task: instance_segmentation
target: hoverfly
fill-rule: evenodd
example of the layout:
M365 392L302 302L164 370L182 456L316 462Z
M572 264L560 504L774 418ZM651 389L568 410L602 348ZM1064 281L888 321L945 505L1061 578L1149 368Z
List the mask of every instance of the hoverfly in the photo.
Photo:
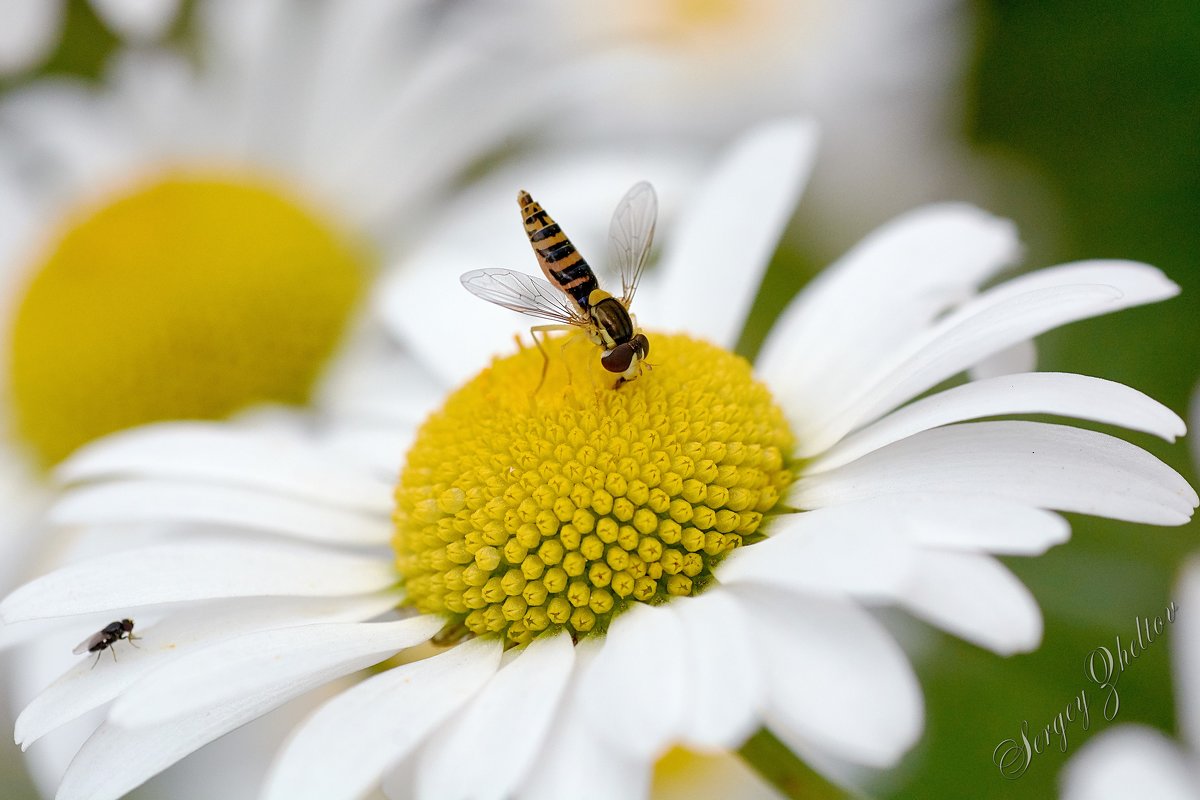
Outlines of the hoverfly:
M546 280L506 269L477 269L463 274L460 281L473 294L494 304L556 323L531 327L531 333L545 360L542 375L543 382L549 360L536 334L557 330L581 330L604 351L599 359L605 370L620 375L617 385L638 377L649 351L649 341L635 324L629 310L649 254L657 218L657 199L653 187L645 181L635 184L619 202L609 226L610 268L620 275L622 294L619 299L602 289L593 270L548 213L525 190L518 193L525 230Z
M134 639L140 638L133 635L134 622L129 619L122 619L109 624L99 631L93 634L74 648L73 653L77 655L87 652L97 654L96 660L92 666L93 670L98 662L102 651L109 648L116 642L122 639L129 639L131 646ZM115 651L112 651L113 658L116 659Z

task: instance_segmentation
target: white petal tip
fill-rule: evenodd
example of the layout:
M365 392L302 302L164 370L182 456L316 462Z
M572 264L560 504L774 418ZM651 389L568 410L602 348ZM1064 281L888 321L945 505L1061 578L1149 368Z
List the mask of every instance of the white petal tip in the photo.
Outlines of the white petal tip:
M1022 640L1016 640L1003 643L996 643L986 647L992 652L1002 657L1010 657L1031 652L1039 648L1043 637L1040 628L1036 634Z

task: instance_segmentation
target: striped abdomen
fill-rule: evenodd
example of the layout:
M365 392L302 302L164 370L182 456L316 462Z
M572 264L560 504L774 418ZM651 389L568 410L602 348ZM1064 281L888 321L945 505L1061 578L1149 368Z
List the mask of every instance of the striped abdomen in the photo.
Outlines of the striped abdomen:
M551 283L568 295L582 312L588 313L590 308L588 300L590 293L599 288L595 274L559 226L537 202L525 191L520 191L517 198L521 208L525 230L544 274Z

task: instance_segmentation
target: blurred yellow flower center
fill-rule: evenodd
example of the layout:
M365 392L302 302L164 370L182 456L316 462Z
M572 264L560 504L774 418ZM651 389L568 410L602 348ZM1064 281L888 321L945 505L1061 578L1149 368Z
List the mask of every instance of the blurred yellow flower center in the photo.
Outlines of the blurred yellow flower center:
M744 0L625 0L614 8L604 6L610 20L622 20L627 32L635 36L647 36L664 44L701 49L721 44L727 47L737 42L762 41L772 30L772 26L783 21L778 0L747 4ZM728 57L727 53L710 53L709 57Z
M739 0L672 0L668 5L673 6L673 12L669 15L677 18L683 25L711 26L729 23L740 15L742 10Z
M522 644L542 631L567 629L576 637L605 630L612 617L635 601L655 604L701 591L711 581L713 568L730 551L752 537L793 478L783 464L792 439L782 414L743 358L687 336L650 333L652 370L614 390L612 375L599 368L599 350L578 337L569 347L550 341L551 364L544 385L535 394L544 360L535 347L498 360L458 391L422 426L397 487L395 550L411 603L423 612L441 614L473 631Z
M106 433L155 420L222 417L257 401L304 402L323 364L336 345L367 277L367 251L269 185L240 180L182 173L139 186L70 217L32 276L16 311L10 341L10 396L17 433L44 465L53 465L79 446Z

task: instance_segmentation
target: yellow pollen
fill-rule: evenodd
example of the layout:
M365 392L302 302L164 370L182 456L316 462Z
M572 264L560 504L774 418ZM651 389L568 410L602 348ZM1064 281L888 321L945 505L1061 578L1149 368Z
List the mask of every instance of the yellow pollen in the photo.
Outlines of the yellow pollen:
M113 431L155 420L222 417L256 402L303 403L322 367L333 351L368 276L368 252L266 183L180 172L136 187L105 203L72 214L30 278L12 324L10 343L10 397L17 433L42 464L49 467L86 442Z
M543 632L567 629L576 638L606 630L611 619L634 602L657 604L702 591L712 580L712 570L733 548L758 537L763 515L773 510L793 477L784 464L793 439L782 414L743 358L687 336L651 333L653 368L618 388L600 366L596 347L547 345L552 361L544 385L536 392L544 361L535 347L501 358L456 392L420 429L396 491L394 548L411 603L423 612L440 614L478 634L503 637L509 645L523 643Z

